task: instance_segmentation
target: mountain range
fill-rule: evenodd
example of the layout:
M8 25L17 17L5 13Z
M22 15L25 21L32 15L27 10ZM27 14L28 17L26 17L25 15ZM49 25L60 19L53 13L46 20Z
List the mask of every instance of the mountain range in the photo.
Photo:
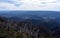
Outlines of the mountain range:
M0 11L0 16L1 17L0 20L2 24L1 26L3 25L3 26L6 26L6 23L7 23L7 26L9 30L9 27L14 29L14 30L21 30L23 28L23 30L24 32L27 31L27 33L31 34L29 33L31 31L31 33L33 32L34 33L37 30L37 31L44 32L46 33L47 32L48 33L48 31L51 32L51 34L52 36L55 37L55 36L57 37L60 38L60 12L56 12L56 11ZM34 31L32 30L34 28L34 29L37 29L35 30ZM30 31L27 29L30 28ZM15 26L13 27L13 25ZM5 23L5 22L7 22ZM22 25L22 27L21 26ZM37 28L37 27L39 27ZM38 33L39 34L39 32ZM4 23L5 23L5 24ZM9 26L9 27L8 27ZM19 28L20 28L20 29ZM38 28L39 28L39 29ZM22 31L21 31L22 32ZM50 33L49 33L50 34ZM45 35L46 35L46 34Z
M3 16L13 20L17 20L22 19L20 20L29 19L31 18L32 19L43 19L41 18L46 19L55 19L55 21L60 22L60 12L54 11L0 11L0 16Z

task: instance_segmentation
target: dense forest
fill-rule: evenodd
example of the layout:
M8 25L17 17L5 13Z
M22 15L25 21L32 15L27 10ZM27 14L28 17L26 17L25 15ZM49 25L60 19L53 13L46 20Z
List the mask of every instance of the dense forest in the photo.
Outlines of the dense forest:
M0 38L60 38L60 27L59 26L60 24L55 22L56 21L52 20L47 21L43 19L38 20L34 19L27 19L23 21L18 22L14 21L8 20L3 19L3 17L0 17ZM56 28L56 26L57 26L57 27Z

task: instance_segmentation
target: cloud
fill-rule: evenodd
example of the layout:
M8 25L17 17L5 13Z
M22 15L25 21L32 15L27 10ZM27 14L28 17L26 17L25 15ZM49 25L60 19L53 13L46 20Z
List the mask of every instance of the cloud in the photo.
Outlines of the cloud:
M17 9L16 5L15 7L14 4L6 3L2 3L4 2L0 3L0 8L3 9L1 8L6 9L14 9L12 10Z
M60 11L60 1L58 0L8 0L4 1L4 0L0 2L0 10L55 10Z

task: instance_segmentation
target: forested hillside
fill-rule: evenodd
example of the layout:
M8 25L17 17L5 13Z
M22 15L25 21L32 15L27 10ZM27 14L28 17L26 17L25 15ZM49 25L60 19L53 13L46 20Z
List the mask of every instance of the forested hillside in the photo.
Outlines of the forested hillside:
M17 22L12 20L11 22L11 20L7 20L3 19L5 17L0 17L0 38L60 38L60 27L55 27L58 26L60 25L60 24L55 22L54 20L49 20L49 21L42 19L38 20L34 19L27 19L23 21Z

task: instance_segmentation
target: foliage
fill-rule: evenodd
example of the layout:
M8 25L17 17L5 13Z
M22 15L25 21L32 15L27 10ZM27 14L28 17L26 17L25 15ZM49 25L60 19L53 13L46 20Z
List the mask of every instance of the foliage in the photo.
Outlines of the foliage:
M37 24L36 26L34 23L31 23L32 22L31 20L27 22L27 21L22 21L22 22L14 22L14 21L11 22L11 21L4 21L3 19L0 18L0 38L54 38L54 37L57 38L56 35L55 36L52 35L58 32L52 33L51 29L47 28L47 26L45 26L45 23L46 25L50 25L50 23L52 21L48 22L48 24L46 24L46 22L40 22L41 24ZM31 22L30 22L31 21Z

